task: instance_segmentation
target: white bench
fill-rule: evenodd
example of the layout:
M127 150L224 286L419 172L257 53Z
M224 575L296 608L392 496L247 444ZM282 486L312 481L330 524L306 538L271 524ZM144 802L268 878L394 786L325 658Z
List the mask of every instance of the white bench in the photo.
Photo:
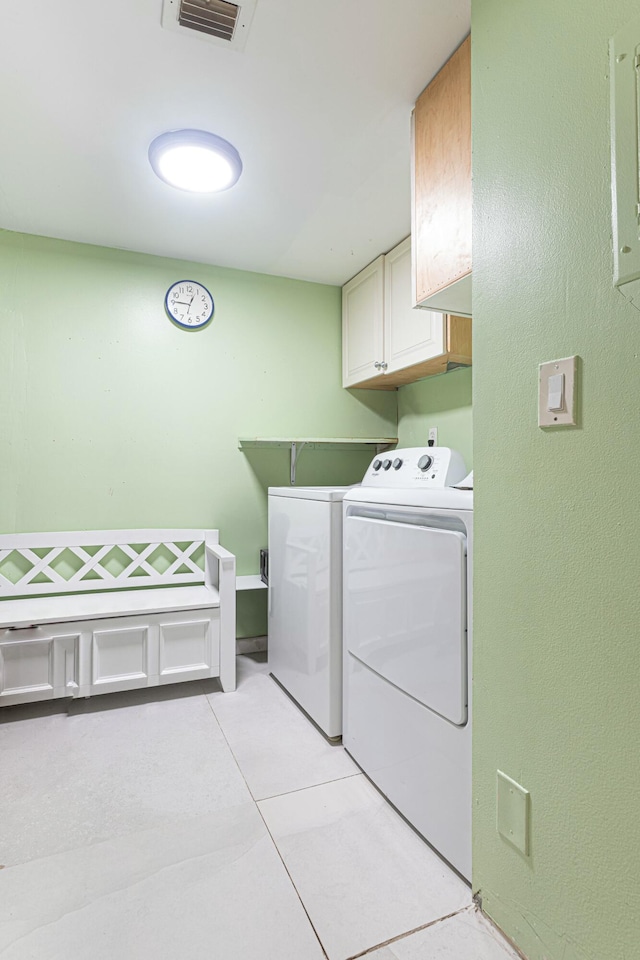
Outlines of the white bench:
M218 530L132 530L0 535L0 706L63 697L79 697L195 679L219 677L224 692L235 690L235 611L236 593L235 556L218 544Z

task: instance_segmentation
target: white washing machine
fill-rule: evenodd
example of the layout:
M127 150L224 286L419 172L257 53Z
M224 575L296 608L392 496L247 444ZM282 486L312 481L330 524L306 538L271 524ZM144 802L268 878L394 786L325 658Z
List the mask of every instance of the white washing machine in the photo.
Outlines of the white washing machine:
M268 637L270 672L329 738L338 738L342 732L342 682L343 660L342 633L342 500L349 487L270 487L268 491L269 533Z
M404 448L373 460L360 487L352 489L344 498L344 637L345 655L343 743L350 754L379 789L436 850L468 880L471 875L471 569L473 526L473 491L450 488L466 476L463 458L452 449L435 448Z

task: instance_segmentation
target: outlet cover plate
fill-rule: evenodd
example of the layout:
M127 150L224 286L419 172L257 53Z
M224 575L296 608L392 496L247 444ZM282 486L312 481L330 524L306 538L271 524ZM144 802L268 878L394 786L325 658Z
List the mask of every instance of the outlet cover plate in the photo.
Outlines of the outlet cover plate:
M530 809L530 795L528 791L501 771L497 770L497 828L499 833L510 843L526 856L529 855Z

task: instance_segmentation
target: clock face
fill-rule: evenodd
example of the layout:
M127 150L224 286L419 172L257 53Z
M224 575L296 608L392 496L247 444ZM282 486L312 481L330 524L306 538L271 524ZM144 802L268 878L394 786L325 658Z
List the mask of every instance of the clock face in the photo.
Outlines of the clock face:
M214 309L214 303L211 294L202 284L189 280L183 280L174 284L167 292L165 299L165 307L168 314L174 322L183 327L189 329L199 328L207 324L213 315Z

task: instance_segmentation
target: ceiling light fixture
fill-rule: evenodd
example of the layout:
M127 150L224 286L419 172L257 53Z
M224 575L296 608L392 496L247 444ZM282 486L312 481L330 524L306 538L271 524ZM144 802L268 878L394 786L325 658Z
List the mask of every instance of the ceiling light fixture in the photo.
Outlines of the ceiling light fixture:
M148 154L150 163L157 176L169 185L191 192L211 193L226 190L236 183L242 172L242 163L238 152L229 142L214 134L204 131L192 129L164 132L150 143Z

